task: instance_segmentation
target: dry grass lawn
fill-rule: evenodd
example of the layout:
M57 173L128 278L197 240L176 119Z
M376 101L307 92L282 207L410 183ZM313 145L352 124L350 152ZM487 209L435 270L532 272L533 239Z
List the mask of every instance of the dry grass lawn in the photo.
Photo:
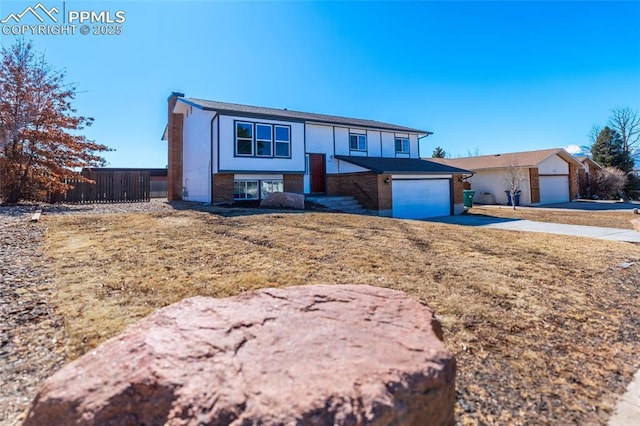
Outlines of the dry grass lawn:
M636 214L631 210L594 211L574 210L560 210L544 209L532 207L517 207L515 211L511 208L491 206L475 206L467 211L472 214L508 218L515 218L535 221L568 224L604 227L627 229L634 229L631 220L640 218L640 216Z
M58 283L57 304L66 319L69 358L75 358L157 308L194 295L225 297L258 288L320 283L363 283L402 290L432 306L444 325L446 345L455 353L458 363L456 411L461 424L570 424L603 423L638 366L640 307L640 247L632 244L592 240L586 245L582 239L533 233L514 236L512 232L372 217L325 213L271 213L231 217L200 211L172 211L154 214L47 216L47 252ZM619 266L622 262L637 262L626 269Z

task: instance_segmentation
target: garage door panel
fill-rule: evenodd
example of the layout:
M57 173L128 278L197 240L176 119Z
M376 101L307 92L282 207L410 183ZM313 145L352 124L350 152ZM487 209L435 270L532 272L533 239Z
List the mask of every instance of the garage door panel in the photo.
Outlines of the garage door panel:
M568 176L542 176L539 178L540 198L540 204L549 204L566 202L570 202L569 185L569 180Z
M447 179L394 179L392 182L392 215L397 218L418 219L450 215L450 181Z

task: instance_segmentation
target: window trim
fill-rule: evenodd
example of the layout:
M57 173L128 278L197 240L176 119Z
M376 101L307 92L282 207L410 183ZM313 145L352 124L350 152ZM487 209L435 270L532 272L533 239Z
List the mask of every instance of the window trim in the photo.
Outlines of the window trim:
M235 180L235 178L233 182L234 188L234 200L241 201L249 201L260 200L260 181L258 180L246 179ZM249 198L245 196L248 194L247 188L247 184L250 183L257 183L257 189L256 198ZM243 198L236 198L235 193L236 195L236 191L235 187L237 183L241 183L244 184L244 191L245 197Z
M253 201L265 199L262 196L262 186L263 182L268 182L272 184L275 182L282 184L282 192L284 192L284 179L277 179L234 179L234 201ZM257 183L257 198L247 198L247 183ZM244 183L244 190L245 198L235 198L236 191L235 189L236 183Z
M291 139L291 125L272 124L273 132L273 139L274 143L273 148L273 158L292 158ZM278 127L288 129L288 141L278 141L277 136L276 128ZM288 155L285 156L277 155L277 148L276 146L278 143L283 144L287 143L288 147Z
M258 122L254 122L242 120L234 120L234 157L251 158L291 159L292 157L293 146L292 139L292 126L289 124L285 124ZM250 138L238 137L237 131L239 123L252 126L252 137ZM271 140L263 139L258 139L257 129L259 125L271 127ZM238 141L247 141L251 140L251 154L242 154L238 152ZM262 141L268 141L271 145L270 154L266 155L258 155L258 142ZM285 128L288 132L288 140L276 140L276 128ZM276 144L286 144L288 148L288 156L277 155Z
M350 132L349 135L349 150L352 151L363 152L367 152L367 147L368 143L367 138L367 134L365 133L354 133ZM351 142L351 138L355 136L357 138L356 143L356 148L352 148ZM360 137L364 138L364 146L363 148L359 148Z
M410 138L408 137L396 137L398 136L394 137L394 146L396 154L410 154ZM397 141L401 141L401 146L405 140L407 143L407 148L405 151L404 149L399 151L397 148L397 144L396 146ZM401 148L405 148L402 145Z
M235 156L242 157L255 157L255 128L254 123L250 122L242 121L238 120L234 120L234 152ZM251 126L252 132L251 130L252 135L251 138L243 137L238 137L238 124L246 124ZM238 152L238 144L239 140L246 141L251 140L251 154L243 154Z
M267 123L255 123L255 156L263 158L269 158L274 156L274 125ZM268 127L270 129L271 139L262 139L258 137L258 126ZM263 154L259 154L258 145L259 142L269 142L270 146L269 154L265 155Z

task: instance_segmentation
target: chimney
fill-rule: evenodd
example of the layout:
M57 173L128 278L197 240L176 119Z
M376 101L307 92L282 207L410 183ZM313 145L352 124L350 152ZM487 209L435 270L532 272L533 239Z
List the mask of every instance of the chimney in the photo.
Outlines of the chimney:
M179 97L184 97L184 93L172 92L168 99L168 126L167 130L168 148L168 170L167 174L168 184L168 201L182 200L183 176L183 115L172 112Z

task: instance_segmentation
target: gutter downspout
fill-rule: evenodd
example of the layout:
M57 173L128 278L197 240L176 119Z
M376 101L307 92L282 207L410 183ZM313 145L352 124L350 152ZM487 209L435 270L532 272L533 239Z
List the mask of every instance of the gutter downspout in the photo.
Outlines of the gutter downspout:
M208 179L209 183L210 203L213 204L213 169L214 147L213 140L214 136L213 133L214 125L214 121L218 115L215 111L210 123L210 154L211 152L209 163L209 174Z
M433 134L434 133L427 133L423 136L419 136L418 134L418 158L422 158L420 151L420 140L425 138Z

